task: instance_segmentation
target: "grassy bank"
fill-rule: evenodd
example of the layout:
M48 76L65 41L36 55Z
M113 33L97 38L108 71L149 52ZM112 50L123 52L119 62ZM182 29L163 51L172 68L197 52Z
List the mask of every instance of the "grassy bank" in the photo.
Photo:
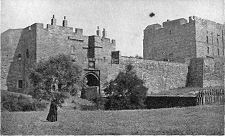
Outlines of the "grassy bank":
M53 123L48 122L44 121L49 111L35 112L18 112L10 113L6 112L1 114L1 134L5 134L9 135L14 134L78 134L104 134L102 135L111 134L178 134L200 134L204 135L209 134L224 134L224 111L223 106L204 106L200 107L177 108L164 109L142 110L118 111L93 111L63 110L59 110L58 121Z

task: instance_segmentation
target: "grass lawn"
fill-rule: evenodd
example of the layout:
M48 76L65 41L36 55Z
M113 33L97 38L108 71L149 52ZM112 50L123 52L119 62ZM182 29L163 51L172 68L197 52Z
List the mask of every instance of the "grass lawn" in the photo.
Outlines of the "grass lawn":
M94 135L100 134L104 135L109 134L137 134L135 135L144 134L165 134L169 135L174 134L184 134L193 135L202 134L200 135L213 134L220 135L224 134L224 110L223 106L198 106L194 107L178 108L158 109L146 110L102 111L90 111L68 110L58 110L58 121L53 123L45 121L48 111L38 112L2 112L1 117L1 134L11 135L14 134L36 134L56 135L65 134L63 135L70 134L96 134Z

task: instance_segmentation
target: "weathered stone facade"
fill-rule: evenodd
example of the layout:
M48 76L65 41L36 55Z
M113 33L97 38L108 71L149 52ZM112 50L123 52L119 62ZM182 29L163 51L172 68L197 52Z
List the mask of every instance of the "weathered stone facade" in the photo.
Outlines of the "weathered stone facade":
M224 86L224 81L225 77L224 70L225 64L224 66L225 59L219 58L194 58L190 61L188 81L188 86L197 87L207 87L220 86Z
M21 92L25 93L29 91L31 86L28 78L29 74L29 70L35 63L39 61L61 53L72 55L72 61L79 64L83 69L87 69L88 65L88 57L94 58L96 59L95 68L101 71L100 78L102 88L103 84L108 81L115 78L118 73L124 69L125 65L132 63L139 77L145 81L145 85L149 88L148 95L176 88L180 88L190 86L204 87L209 85L212 86L220 86L224 85L224 70L220 69L224 67L224 60L220 59L202 59L196 57L204 57L205 52L201 53L201 46L196 43L197 32L196 31L196 21L191 18L189 19L189 23L184 19L173 21L164 22L163 28L157 24L148 26L144 32L144 59L139 59L127 57L120 57L119 64L111 64L111 52L116 50L116 41L108 39L104 28L101 37L99 29L96 31L96 35L89 36L83 35L83 30L77 27L73 32L73 28L67 26L67 21L64 16L63 26L56 25L56 19L53 17L50 24L48 24L46 28L40 23L36 23L23 29L9 29L1 34L1 88L16 92ZM220 41L218 45L207 45L213 48L225 48ZM207 57L215 57L215 52L210 55ZM180 62L185 62L187 59L189 63L177 63ZM199 28L198 33L204 30ZM164 61L163 60L167 59L173 62ZM210 71L212 67L216 70ZM198 36L199 39L203 38ZM213 31L214 29L208 31Z
M107 81L111 81L110 80L115 78L119 72L124 70L126 65L131 63L134 67L137 74L139 78L143 79L145 81L145 85L148 89L147 95L148 94L149 95L154 93L158 93L164 91L175 88L182 88L186 86L188 69L188 65L186 64L179 63L175 63L160 61L146 60L127 57L121 57L120 60L120 65L116 65L113 67L109 67L112 68L108 70L108 76Z
M162 61L176 62L185 63L189 65L189 69L187 82L187 86L201 87L214 86L224 86L224 69L223 71L225 56L225 39L224 35L225 31L225 25L217 23L212 21L199 18L195 16L191 16L188 21L183 18L170 21L163 22L163 27L159 24L155 24L147 26L144 31L143 50L143 55L144 59ZM216 72L213 70L207 70L212 67L215 68Z
M54 56L60 53L69 54L72 56L74 62L80 64L83 68L87 68L88 56L88 51L89 41L90 37L94 37L93 44L97 44L94 46L100 46L101 48L94 49L97 66L95 67L102 69L102 65L106 65L110 64L111 58L111 51L115 51L115 40L111 40L106 37L106 33L104 29L104 34L103 38L98 35L91 36L87 36L83 35L83 30L75 27L75 33L72 27L67 27L66 23L62 26L56 25L56 19L53 17L50 25L49 23L45 29L42 23L36 23L23 29L10 29L6 31L1 34L1 84L1 89L7 89L10 91L20 92L24 92L29 91L30 85L28 77L29 75L29 70L32 66L32 65L41 60L49 58L50 56ZM65 19L62 21L67 22Z
M225 37L224 38L225 30L225 25L220 24L209 20L205 20L195 16L191 16L188 21L183 18L170 21L163 22L163 25L157 24L150 25L146 27L144 31L143 50L143 55L144 59L159 60L171 61L176 62L182 62L182 63L186 62L188 63L191 58L206 57L225 57L225 49L224 45Z

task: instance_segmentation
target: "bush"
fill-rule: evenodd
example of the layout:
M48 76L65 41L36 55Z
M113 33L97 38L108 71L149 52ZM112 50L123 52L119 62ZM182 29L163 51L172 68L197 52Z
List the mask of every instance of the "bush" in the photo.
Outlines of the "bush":
M145 106L144 102L146 98L148 87L147 89L144 85L144 81L137 76L135 70L134 72L134 67L130 64L126 66L125 72L120 72L117 76L115 80L110 81L104 91L107 96L108 100L105 104L105 109L108 110L113 110L132 109L138 109L145 108Z
M48 104L50 104L48 102L40 101L35 100L34 102L35 110L38 111L42 111L46 109Z
M47 107L47 103L46 102L42 102L31 98L27 98L21 95L19 95L19 97L13 94L5 94L1 96L2 102L2 106L1 110L4 111L11 111L9 112L18 111L32 111L43 110Z

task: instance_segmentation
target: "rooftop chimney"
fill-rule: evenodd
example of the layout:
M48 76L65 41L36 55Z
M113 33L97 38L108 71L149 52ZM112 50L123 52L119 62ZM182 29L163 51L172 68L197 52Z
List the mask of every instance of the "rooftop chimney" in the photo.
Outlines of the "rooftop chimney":
M54 14L51 20L51 25L56 25L56 19L54 18Z
M105 28L103 28L102 35L103 38L106 38L106 33Z
M67 27L67 23L68 25L66 18L66 17L65 15L63 21L62 25L63 27Z
M99 27L98 25L97 28L96 32L97 36L100 36L100 32Z

